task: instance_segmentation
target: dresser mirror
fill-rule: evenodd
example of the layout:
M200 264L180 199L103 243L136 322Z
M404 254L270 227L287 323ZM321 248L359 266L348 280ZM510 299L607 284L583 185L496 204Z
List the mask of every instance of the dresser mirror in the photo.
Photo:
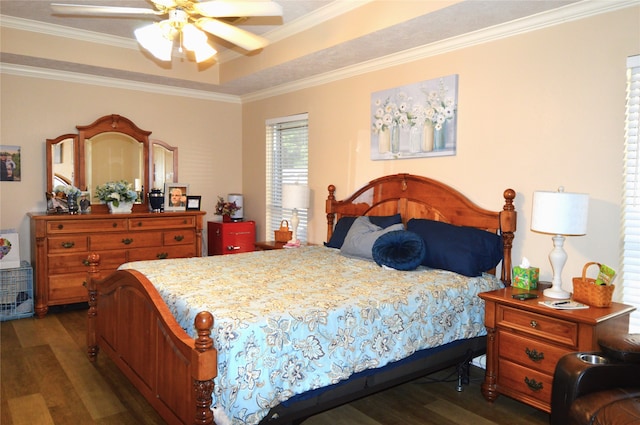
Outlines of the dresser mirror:
M133 184L136 191L147 192L153 188L164 188L164 182L177 182L177 171L178 149L162 141L149 139L150 131L142 130L130 120L120 115L112 114L100 118L91 124L76 126L79 134L66 134L46 141L47 179L47 192L51 193L57 185L73 185L84 191L95 192L96 187L109 181L125 180Z
M56 186L63 185L76 185L75 179L77 175L76 168L77 163L76 158L76 149L78 136L73 134L66 134L53 139L47 139L46 144L46 157L48 166L47 171L47 192L51 193Z
M155 189L163 189L165 183L178 182L178 152L177 147L173 147L162 141L151 139L150 166L152 180L150 188Z

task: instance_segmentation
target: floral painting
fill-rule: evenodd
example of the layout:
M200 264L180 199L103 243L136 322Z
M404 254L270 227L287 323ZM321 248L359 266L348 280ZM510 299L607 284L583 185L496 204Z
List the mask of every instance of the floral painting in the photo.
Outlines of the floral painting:
M373 93L371 101L372 132L371 143L371 160L402 159L455 155L456 146L458 75L451 75L408 85Z

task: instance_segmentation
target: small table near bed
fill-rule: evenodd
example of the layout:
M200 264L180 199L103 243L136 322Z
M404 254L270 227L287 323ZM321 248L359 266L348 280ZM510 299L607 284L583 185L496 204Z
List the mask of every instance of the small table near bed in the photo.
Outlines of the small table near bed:
M485 323L488 332L487 349L487 367L482 392L488 401L495 401L499 394L504 394L548 413L551 409L551 392L554 372L557 363L564 354L576 351L599 351L598 338L608 334L623 334L628 332L629 316L634 308L625 304L615 303L605 308L591 307L587 309L565 310L553 309L539 304L539 301L552 300L543 296L541 290L531 292L538 292L539 298L520 300L512 298L513 294L529 291L512 287L505 288L478 294L485 302Z

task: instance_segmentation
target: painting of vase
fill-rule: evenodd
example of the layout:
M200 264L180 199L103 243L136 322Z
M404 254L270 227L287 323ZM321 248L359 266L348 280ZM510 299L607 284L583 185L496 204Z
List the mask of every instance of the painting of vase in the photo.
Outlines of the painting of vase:
M457 141L456 137L458 97L458 75L451 75L372 93L371 98L371 160L384 160L447 156L456 155Z

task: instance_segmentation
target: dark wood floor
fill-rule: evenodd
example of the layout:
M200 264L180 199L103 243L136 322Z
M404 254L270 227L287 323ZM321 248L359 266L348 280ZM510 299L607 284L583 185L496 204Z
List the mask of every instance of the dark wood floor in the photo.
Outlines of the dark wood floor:
M105 356L100 356L96 364L89 363L85 354L85 311L68 309L49 314L43 319L25 319L2 322L0 330L1 364L0 423L4 425L157 424L165 424L162 420ZM461 392L455 390L455 382L441 382L454 371L447 370L354 402L305 420L304 425L453 425L457 424L490 425L548 425L548 415L506 397L501 397L493 404L486 402L480 394L480 382L484 371L473 367L472 372L472 383Z

